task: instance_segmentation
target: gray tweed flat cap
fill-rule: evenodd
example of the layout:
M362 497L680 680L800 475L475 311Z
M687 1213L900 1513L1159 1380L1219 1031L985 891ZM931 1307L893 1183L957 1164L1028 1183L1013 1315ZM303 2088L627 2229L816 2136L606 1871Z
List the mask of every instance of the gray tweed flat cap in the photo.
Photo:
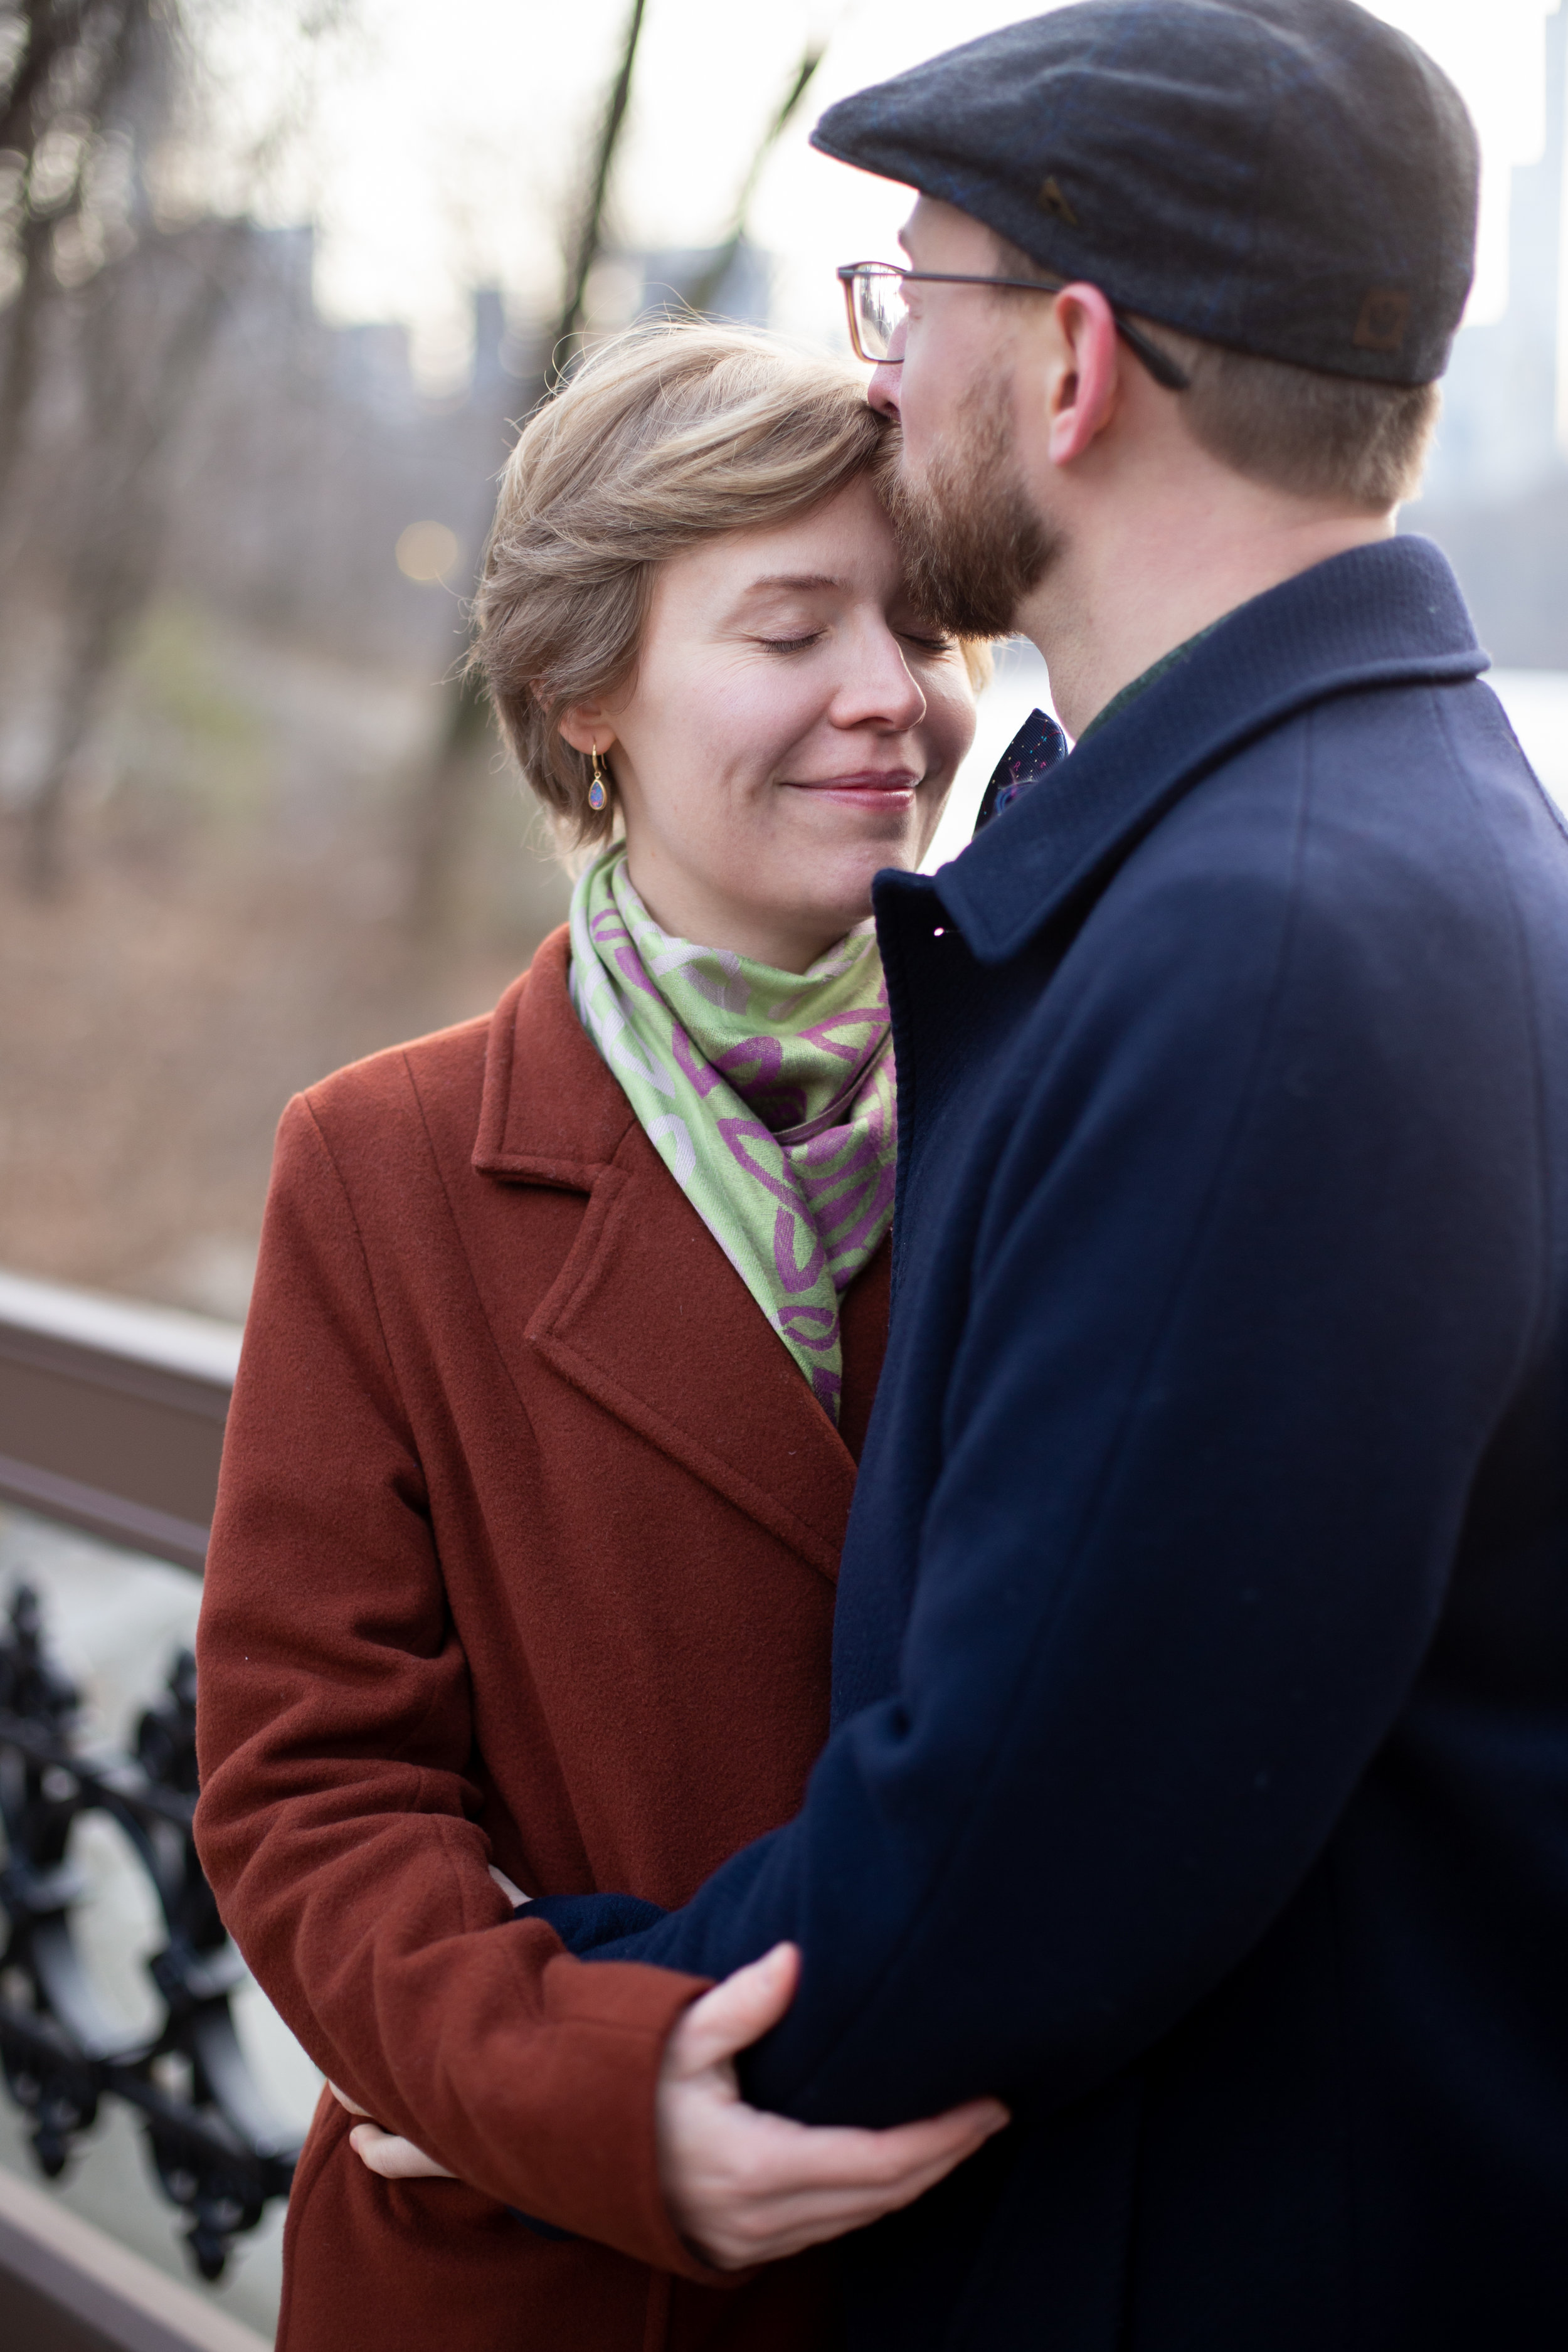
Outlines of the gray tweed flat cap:
M1457 90L1415 43L1347 0L1083 0L972 41L829 108L812 136L822 152L949 203L1000 232L1050 273L1096 283L1118 306L1224 345L1342 375L1416 385L1443 373L1472 277L1479 162L1474 130Z

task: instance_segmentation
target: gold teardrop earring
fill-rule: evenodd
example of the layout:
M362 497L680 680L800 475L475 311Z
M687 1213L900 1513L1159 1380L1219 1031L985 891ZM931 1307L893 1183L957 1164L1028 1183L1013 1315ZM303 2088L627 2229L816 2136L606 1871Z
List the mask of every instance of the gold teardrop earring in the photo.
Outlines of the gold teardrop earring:
M596 743L592 751L592 779L587 795L588 805L595 814L602 813L607 804L609 793L609 782Z

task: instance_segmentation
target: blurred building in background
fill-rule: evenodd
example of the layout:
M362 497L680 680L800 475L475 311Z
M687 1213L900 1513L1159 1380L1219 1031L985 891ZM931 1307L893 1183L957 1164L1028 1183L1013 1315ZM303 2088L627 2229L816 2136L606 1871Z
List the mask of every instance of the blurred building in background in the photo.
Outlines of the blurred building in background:
M172 587L237 625L300 637L348 661L439 669L460 644L460 611L397 563L398 540L411 522L438 521L453 538L447 563L434 573L463 586L471 575L522 383L501 364L505 321L496 294L475 294L475 365L467 388L445 402L421 398L412 376L406 331L397 325L328 326L313 303L314 231L305 228L253 232L182 441L170 488L163 575Z
M1524 667L1568 668L1568 307L1563 300L1568 253L1564 219L1568 176L1568 5L1545 18L1545 137L1541 159L1511 173L1508 303L1499 321L1462 329L1445 384L1443 411L1425 496L1404 518L1405 527L1435 536L1454 561L1471 604L1482 641L1500 664Z

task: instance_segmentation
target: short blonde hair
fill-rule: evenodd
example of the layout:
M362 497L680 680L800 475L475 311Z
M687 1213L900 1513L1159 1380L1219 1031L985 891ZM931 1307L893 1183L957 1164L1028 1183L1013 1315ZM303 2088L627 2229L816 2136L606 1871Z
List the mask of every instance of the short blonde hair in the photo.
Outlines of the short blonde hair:
M710 536L785 521L821 504L877 467L890 426L868 406L862 380L846 366L795 352L754 331L692 321L637 329L595 352L529 421L510 454L473 607L475 633L468 666L484 678L505 740L568 844L607 838L615 814L588 807L591 761L560 736L559 720L573 705L600 703L630 683L658 565Z

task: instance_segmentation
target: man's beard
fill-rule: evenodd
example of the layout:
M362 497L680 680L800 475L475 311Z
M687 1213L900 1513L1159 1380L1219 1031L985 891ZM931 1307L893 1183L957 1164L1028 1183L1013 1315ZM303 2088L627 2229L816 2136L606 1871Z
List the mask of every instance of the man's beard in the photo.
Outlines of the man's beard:
M881 491L900 545L911 592L923 611L943 628L968 637L1000 637L1015 630L1019 607L1061 552L1062 536L1036 512L1013 446L1010 383L992 376L965 405L964 420L919 482L910 482L900 463L899 436L891 435Z

